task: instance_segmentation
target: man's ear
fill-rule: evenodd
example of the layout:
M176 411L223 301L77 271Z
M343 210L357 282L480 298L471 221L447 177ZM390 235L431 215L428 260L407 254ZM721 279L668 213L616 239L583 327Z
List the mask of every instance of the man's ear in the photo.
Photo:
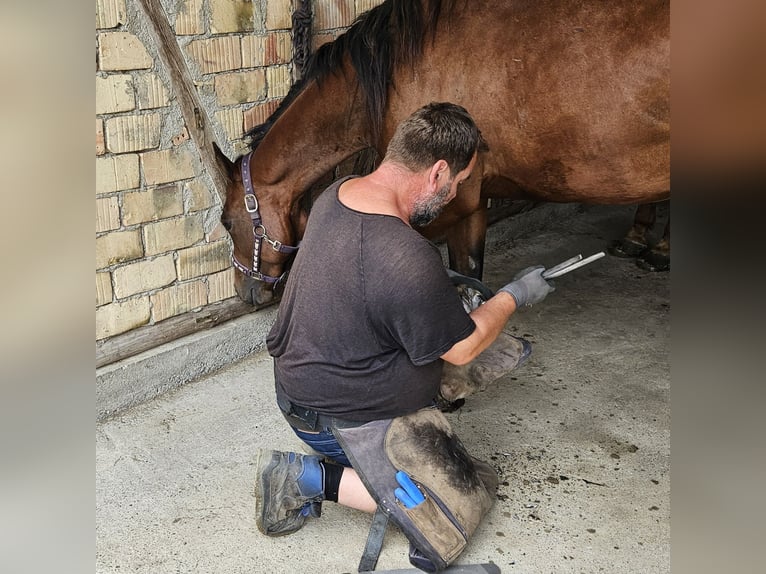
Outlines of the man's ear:
M429 186L433 186L437 188L444 184L449 178L449 166L446 160L441 159L433 164L429 172L429 181L428 179Z

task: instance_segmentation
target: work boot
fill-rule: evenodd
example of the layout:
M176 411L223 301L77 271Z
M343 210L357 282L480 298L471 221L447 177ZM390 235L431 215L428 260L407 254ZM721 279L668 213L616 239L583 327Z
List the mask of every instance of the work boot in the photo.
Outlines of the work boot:
M259 530L264 534L271 536L282 536L296 531L302 527L308 515L319 517L321 513L321 502L324 498L323 483L323 469L320 464L321 457L288 452L261 449L257 455L255 488L256 506L256 523Z

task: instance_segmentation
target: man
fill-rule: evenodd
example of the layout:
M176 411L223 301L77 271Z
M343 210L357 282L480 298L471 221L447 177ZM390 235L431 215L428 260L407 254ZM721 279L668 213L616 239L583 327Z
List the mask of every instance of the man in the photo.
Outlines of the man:
M309 515L319 516L324 499L372 513L377 506L333 433L334 429L403 416L431 406L439 390L443 360L458 365L469 363L494 341L515 309L541 301L553 289L541 276L542 266L529 269L468 315L445 270L438 249L413 228L431 223L454 197L476 164L480 133L466 109L450 103L430 103L399 124L380 166L368 176L343 178L332 185L316 200L275 321L266 343L274 360L277 403L298 437L322 456L264 450L258 456L256 487L257 527L266 535L279 536L299 530Z

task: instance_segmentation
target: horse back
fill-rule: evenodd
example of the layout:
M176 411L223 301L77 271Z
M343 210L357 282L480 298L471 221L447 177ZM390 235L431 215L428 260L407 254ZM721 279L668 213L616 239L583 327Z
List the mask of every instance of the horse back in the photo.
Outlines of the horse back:
M395 73L383 138L389 138L398 122L422 104L435 100L452 101L466 107L476 120L490 149L483 161L484 178L506 178L530 197L550 201L578 201L600 203L631 203L663 199L669 192L669 2L647 0L569 2L565 0L498 2L479 0L458 5L453 13L442 17L433 39L426 41L422 60L410 69L402 68Z

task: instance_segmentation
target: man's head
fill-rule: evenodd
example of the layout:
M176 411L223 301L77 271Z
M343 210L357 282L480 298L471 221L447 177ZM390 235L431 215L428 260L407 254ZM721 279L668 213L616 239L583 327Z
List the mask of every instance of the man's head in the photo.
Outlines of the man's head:
M418 110L399 124L389 144L383 161L390 161L401 165L414 172L429 168L440 159L446 161L450 169L450 176L453 177L468 166L479 146L480 132L468 112L461 106L455 104L432 102Z
M480 140L480 133L472 118L464 108L455 104L434 102L419 109L399 125L388 147L384 161L398 164L415 173L423 173L427 178L421 193L414 197L409 220L412 227L422 227L432 222L455 196L458 185L468 178L475 164L475 158Z

